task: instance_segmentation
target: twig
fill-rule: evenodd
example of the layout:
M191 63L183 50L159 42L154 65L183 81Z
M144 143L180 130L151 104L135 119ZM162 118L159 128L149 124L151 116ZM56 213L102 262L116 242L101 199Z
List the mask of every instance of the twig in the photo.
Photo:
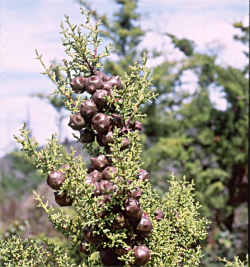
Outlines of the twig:
M138 108L140 101L138 101L136 105L135 106L135 107L128 120L125 125L126 128L130 123L134 115Z
M126 86L125 84L126 88L128 88L128 85L129 87L132 83L133 85L133 82L138 78L135 78L131 80L128 84L126 82Z
M91 66L86 56L85 55L85 60L89 68L92 75L94 75L94 68L92 67Z
M76 107L76 103L71 99L73 98L71 98L66 94L64 94L65 96L66 97L71 101L73 106ZM78 109L79 111L79 108Z
M94 52L94 62L96 60L97 54L97 47L95 45ZM94 64L93 69L93 73L96 67Z

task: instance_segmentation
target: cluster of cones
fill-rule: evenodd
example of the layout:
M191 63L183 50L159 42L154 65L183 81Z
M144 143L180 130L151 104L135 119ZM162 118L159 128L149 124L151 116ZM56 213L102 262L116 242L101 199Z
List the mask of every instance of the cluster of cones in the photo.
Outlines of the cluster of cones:
M144 266L150 259L150 250L144 245L136 245L136 243L143 243L143 239L151 235L153 227L152 221L142 209L139 201L142 194L141 189L138 187L131 191L123 190L117 194L118 187L117 183L123 184L126 182L130 183L133 181L124 181L122 177L117 177L117 169L113 166L109 156L110 152L110 144L114 143L113 136L113 130L116 128L120 129L121 137L129 131L142 130L142 125L137 121L126 124L120 114L115 113L115 108L108 105L107 96L112 95L112 89L122 90L123 86L118 75L109 77L98 70L91 76L87 78L79 77L75 77L70 84L73 91L78 94L86 91L92 95L90 99L84 101L81 105L80 112L75 114L70 117L69 126L74 130L80 131L80 139L82 143L90 143L96 140L99 145L105 147L106 154L101 154L92 158L87 170L88 174L84 181L93 188L92 197L98 197L100 207L105 204L109 204L110 210L100 212L95 215L104 218L111 214L115 214L115 218L108 227L114 230L130 229L137 236L127 240L127 246L123 248L103 248L102 243L107 240L104 234L98 233L98 226L94 227L85 226L83 230L83 239L80 245L80 251L85 254L89 254L88 243L97 244L102 263L106 266L123 266L125 263L117 258L132 251L135 261L135 266ZM57 171L53 171L47 178L47 183L52 189L59 190L65 179L69 166L64 165ZM73 200L68 197L66 192L60 195L57 191L55 193L55 200L59 206L72 206ZM145 182L149 180L149 176L146 170L140 169L136 175L136 179ZM113 195L122 195L125 200L123 203L123 208L119 205L114 203ZM121 144L121 150L127 149L130 144L128 139L124 137ZM155 220L160 221L163 217L163 212L159 209L155 211ZM122 103L122 99L117 100Z

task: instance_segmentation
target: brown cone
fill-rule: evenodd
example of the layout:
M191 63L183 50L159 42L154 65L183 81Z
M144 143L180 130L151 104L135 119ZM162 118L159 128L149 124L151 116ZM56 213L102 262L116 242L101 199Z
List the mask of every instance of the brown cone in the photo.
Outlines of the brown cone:
M74 92L79 94L84 92L85 90L85 78L81 77L74 77L71 82L70 84L72 89Z
M103 72L98 69L98 71L97 69L94 73L94 75L99 77L101 80L102 78L102 80L107 78L107 75L103 73Z
M92 97L93 102L94 101L100 111L102 109L105 107L106 107L107 103L108 102L106 96L107 98L108 92L105 90L102 89L100 90L95 91L95 92Z
M114 192L114 185L110 182L106 180L101 180L99 183L100 189L100 193L101 195L105 195L110 194Z
M108 132L110 125L110 117L107 115L103 113L98 113L93 117L92 122L93 129L97 131L99 133L104 133Z
M100 234L94 233L94 231L91 227L85 226L83 230L83 235L84 239L90 243L91 243L95 244L100 242L104 239L103 238Z
M140 180L144 181L149 180L149 175L147 171L143 169L140 169L137 175L137 179Z
M123 88L121 81L119 76L112 76L110 77L107 78L108 83L109 81L114 88L115 86L117 90L119 90Z
M130 217L136 216L137 214L140 210L140 205L139 201L133 198L128 198L124 201L125 213L126 215Z
M94 101L90 99L89 100L85 100L81 105L80 112L84 117L91 118L98 112L98 109Z
M102 175L103 173L103 180L109 180L114 176L117 171L116 167L109 166L104 169Z
M142 216L142 217L139 223L136 228L137 233L141 236L144 237L146 237L150 235L152 231L153 227L152 222L149 217L148 217L146 213L145 212Z
M64 175L66 174L60 171L54 171L49 175L47 177L47 182L48 186L55 190L59 190L65 180L66 175Z
M92 76L85 79L85 87L87 92L91 94L93 94L97 89L101 89L103 86L103 81L99 78L101 77L96 76Z
M55 193L54 191L55 200L58 205L63 207L64 206L71 206L73 202L73 200L69 197L68 197L66 192L63 192L60 196L58 191L56 191Z
M164 215L161 209L158 208L154 213L155 217L156 220L159 221L163 219Z
M138 200L139 200L142 195L142 192L140 188L138 187L134 189L130 192L128 192L128 196L132 198L134 198Z
M86 129L82 130L80 132L80 139L82 143L90 143L94 142L95 138L95 134L92 130Z
M150 259L150 250L145 246L136 246L134 249L135 265L140 266L142 266L146 264Z
M108 160L105 155L98 155L100 156L91 158L91 165L92 165L94 169L99 170L101 170L107 166L108 162Z
M85 121L83 117L82 117L80 113L77 113L72 116L70 116L70 120L68 124L68 126L69 126L74 130L78 130L78 131L82 129L85 125Z

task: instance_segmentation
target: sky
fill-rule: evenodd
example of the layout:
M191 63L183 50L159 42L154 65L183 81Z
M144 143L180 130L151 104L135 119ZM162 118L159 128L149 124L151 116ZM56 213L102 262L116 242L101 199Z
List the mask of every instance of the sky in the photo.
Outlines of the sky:
M33 134L41 145L46 144L46 138L50 138L53 133L57 131L57 124L58 116L55 110L45 100L29 96L38 93L50 94L55 88L52 82L42 74L43 68L36 58L35 49L42 55L47 66L54 60L61 60L65 57L63 45L61 45L60 22L64 20L64 15L68 14L73 24L84 23L83 18L79 11L79 4L73 0L38 0L34 1L28 0L1 0L0 7L0 22L1 26L0 45L0 118L1 127L0 157L18 147L12 135L18 135L18 131L25 121L29 120L31 129ZM151 29L142 42L140 47L157 48L164 51L165 56L171 59L180 56L177 51L173 51L170 41L167 37L163 37L163 33L171 33L180 38L186 38L195 40L197 51L204 52L210 47L218 46L222 48L218 59L221 64L241 67L246 63L246 59L242 52L243 46L239 43L233 41L233 34L238 32L232 27L232 23L243 19L244 25L248 25L249 4L247 0L144 0L140 0L137 11L143 14L141 23L142 29ZM111 15L117 8L113 0L95 0L92 5L99 13ZM62 139L72 139L72 133L67 124L69 119L65 118L63 122ZM219 94L214 93L210 98L222 108L225 104ZM149 60L148 64L153 67L159 63ZM192 80L192 75L186 78Z

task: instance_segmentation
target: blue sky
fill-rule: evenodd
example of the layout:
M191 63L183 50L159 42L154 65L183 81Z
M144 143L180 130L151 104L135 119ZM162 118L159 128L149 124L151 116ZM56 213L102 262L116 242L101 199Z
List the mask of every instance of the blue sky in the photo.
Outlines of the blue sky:
M1 0L1 52L0 59L1 63L0 106L1 135L0 150L0 157L13 149L16 145L12 134L18 134L18 130L29 115L33 133L41 144L45 144L45 138L49 138L57 129L56 122L56 112L43 100L28 97L31 93L43 92L48 94L55 88L48 78L40 74L43 70L40 64L36 59L35 48L43 55L44 61L48 64L55 59L60 60L64 58L64 50L61 44L60 23L64 18L64 14L69 15L73 23L82 23L83 19L79 11L79 5L77 1L63 0L21 0ZM167 37L163 37L159 33L169 32L180 38L184 37L195 40L198 51L206 51L208 43L214 42L224 47L220 55L219 59L222 64L228 64L239 67L245 64L246 60L242 53L242 46L232 40L232 36L236 32L231 25L234 21L243 20L247 25L249 10L247 0L212 0L208 1L202 0L141 0L139 4L138 11L143 14L141 25L144 29L150 28L156 32L148 33L140 46L151 48L165 49L165 56L171 59L180 56L177 52L173 52L172 47ZM117 8L113 0L95 0L93 6L101 13L112 14ZM64 119L63 138L67 137L71 138L71 133L67 126L68 119ZM159 62L148 61L152 67ZM219 95L214 95L215 100Z

